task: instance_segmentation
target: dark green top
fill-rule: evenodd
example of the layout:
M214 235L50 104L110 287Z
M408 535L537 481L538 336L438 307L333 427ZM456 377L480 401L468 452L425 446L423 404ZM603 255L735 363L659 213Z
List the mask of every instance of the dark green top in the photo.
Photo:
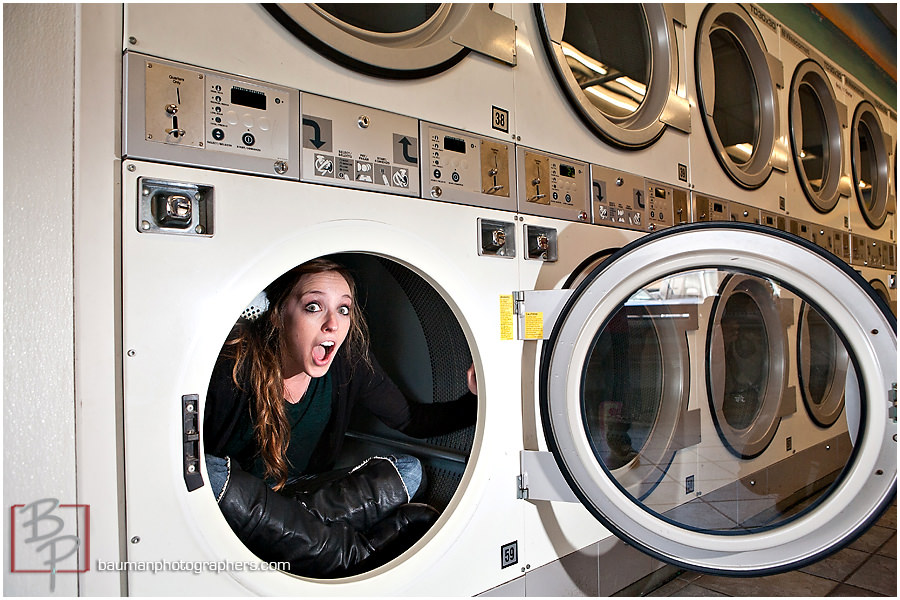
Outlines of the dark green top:
M331 416L332 384L330 372L322 377L311 379L309 386L300 401L294 404L286 403L286 414L291 430L286 456L290 464L289 479L304 474L312 454ZM235 434L229 441L225 450L226 455L236 455L249 444L255 444L253 423L249 414L243 413ZM257 455L254 460L250 472L256 476L264 479L265 468L262 458ZM275 483L267 480L270 484Z

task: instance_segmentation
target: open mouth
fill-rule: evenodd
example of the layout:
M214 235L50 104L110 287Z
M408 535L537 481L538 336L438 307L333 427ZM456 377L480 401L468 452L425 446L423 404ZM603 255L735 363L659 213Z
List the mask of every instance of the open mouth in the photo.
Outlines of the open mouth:
M335 341L325 341L313 348L313 357L314 363L318 366L324 366L328 364L335 347Z

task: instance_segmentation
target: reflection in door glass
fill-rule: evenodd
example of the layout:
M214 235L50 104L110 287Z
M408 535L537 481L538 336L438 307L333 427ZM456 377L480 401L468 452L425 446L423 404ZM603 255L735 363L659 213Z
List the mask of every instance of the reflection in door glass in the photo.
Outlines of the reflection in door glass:
M768 341L765 322L758 306L752 297L744 293L736 293L728 298L721 324L725 358L725 392L722 405L722 411L728 425L736 429L747 429L759 415L768 382L769 364Z
M409 31L426 23L437 11L441 5L440 3L391 3L387 4L363 3L324 3L316 6L343 22L368 32L388 34Z
M629 307L618 311L596 341L585 374L584 408L586 421L597 456L611 470L619 469L634 460L645 445L657 421L662 395L662 361L660 345L651 321Z
M864 121L859 121L857 128L857 132L859 147L859 167L856 174L859 192L866 210L875 210L875 197L873 193L877 183L878 173L877 162L875 151L874 139L868 127Z
M805 404L812 419L820 426L826 427L831 425L837 420L843 407L844 399L844 385L849 359L848 354L842 342L832 327L817 310L807 305L801 312L800 332L798 353L800 381Z
M720 142L731 159L737 164L743 164L749 161L756 147L760 129L759 96L754 73L749 60L739 40L730 31L723 29L715 29L709 35L713 60L715 87L714 93L715 97L712 116Z
M847 369L840 369L841 359L850 364L849 354L826 318L810 302L771 279L724 269L702 269L672 275L645 286L616 309L596 334L585 364L581 402L583 421L597 461L632 499L646 509L686 528L710 532L752 532L783 523L802 514L830 491L849 463L853 447L845 410L827 426L812 421L803 409L792 412L770 407L765 380L769 373L795 373L797 353L771 353L770 344L774 337L796 336L799 323L805 323L808 339L806 377L810 388L821 394L829 386L844 395ZM705 379L709 368L729 372L719 393L701 384L688 385L693 395L687 399L667 393L671 370L669 324L690 313L699 316L696 329L682 328L676 336L688 342L692 374ZM752 458L741 457L726 446L726 440L717 434L716 419L723 419L739 435L752 435L758 420L774 419L779 423L774 442ZM636 469L654 461L657 481L649 493L637 495L631 477ZM699 442L685 444L691 420L685 418L692 408L699 409ZM661 462L652 457L662 439L671 446L667 460ZM708 360L707 352L717 352L724 360ZM707 338L720 340L708 351ZM673 433L658 437L661 426ZM788 362L772 370L772 361ZM716 392L726 397L707 398Z
M649 28L640 4L598 4L567 4L562 46L568 65L580 87L593 105L605 115L612 118L625 118L637 111L646 96L651 70Z
M802 139L800 157L806 179L813 190L819 192L826 177L825 169L829 159L829 146L826 139L827 130L824 112L818 96L812 86L803 83L798 90L802 128Z

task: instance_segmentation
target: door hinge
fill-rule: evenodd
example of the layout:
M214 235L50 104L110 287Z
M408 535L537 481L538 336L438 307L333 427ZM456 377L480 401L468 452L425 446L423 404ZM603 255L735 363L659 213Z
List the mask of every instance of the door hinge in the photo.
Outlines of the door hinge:
M535 451L525 450L520 452L520 474L517 478L518 489L516 494L519 499L533 500L571 502L577 503L581 502L570 487L560 470L552 453L545 451Z
M893 420L894 423L897 423L897 384L896 382L892 384L892 388L888 392L888 399L890 403L889 409L889 418Z

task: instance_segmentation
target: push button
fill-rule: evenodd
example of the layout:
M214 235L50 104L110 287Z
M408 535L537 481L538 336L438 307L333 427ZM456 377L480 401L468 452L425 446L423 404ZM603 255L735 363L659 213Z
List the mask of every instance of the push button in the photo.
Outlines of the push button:
M214 140L219 141L223 140L225 138L225 134L223 130L219 128L216 128L212 130L212 136Z
M242 137L242 141L245 146L253 146L255 143L255 137L250 133L244 133Z

